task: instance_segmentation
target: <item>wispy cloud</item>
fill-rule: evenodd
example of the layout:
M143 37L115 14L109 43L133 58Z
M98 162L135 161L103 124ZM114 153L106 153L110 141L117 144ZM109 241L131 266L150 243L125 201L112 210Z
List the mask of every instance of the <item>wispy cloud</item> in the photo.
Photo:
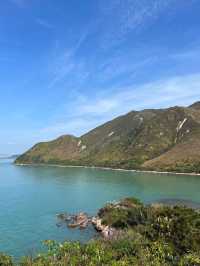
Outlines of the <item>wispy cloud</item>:
M55 136L59 136L67 134L75 134L78 136L79 136L83 133L90 130L90 129L95 127L97 124L97 119L91 118L87 119L86 117L81 117L83 118L77 118L73 120L69 120L68 122L60 122L45 128L41 129L38 133L39 136L45 136L45 139L51 139L57 137ZM103 120L99 119L98 122L99 123L103 122Z
M198 48L194 47L191 48L191 49L180 51L174 54L170 55L171 58L178 60L198 60L199 62L200 56L200 50L198 46Z
M151 25L170 9L175 6L179 5L180 1L172 0L112 0L108 1L102 0L99 3L99 12L97 18L98 22L94 23L93 27L87 27L83 30L79 38L75 41L74 45L58 50L54 58L50 60L49 74L51 78L49 79L48 89L58 86L69 86L78 87L80 83L83 84L92 80L100 83L110 81L121 76L126 77L131 81L138 75L148 67L149 68L157 62L161 63L169 55L165 54L164 56L159 54L159 47L154 51L150 52L153 48L149 47L145 44L141 44L139 48L134 46L121 55L114 51L112 46L128 38L129 33L135 33L140 30ZM79 52L86 41L90 42L89 47L94 47L95 52L86 53L82 56ZM92 31L98 41L95 46L89 38ZM40 19L38 23L50 29L52 25ZM106 56L102 50L102 46L107 52ZM73 79L72 85L68 82ZM169 60L175 59L175 54L173 58L169 58Z
M9 145L16 145L16 142L10 141L6 144Z
M69 108L65 109L65 118L63 118L58 122L54 121L54 124L42 129L41 132L48 134L52 137L56 135L60 135L70 133L80 135L86 132L94 127L115 117L133 110L139 110L149 108L162 108L176 105L187 106L200 98L200 92L199 88L200 80L200 73L183 76L176 76L149 83L139 85L124 87L117 87L113 93L109 92L102 97L91 98L89 97L81 97L70 104ZM70 111L73 110L73 113Z
M130 53L127 57L127 55L112 57L104 61L104 62L100 67L99 71L96 74L96 78L100 79L102 81L106 81L125 75L125 76L129 75L129 77L134 75L146 67L149 67L157 61L157 57L153 55L145 58L143 56L139 56L139 58L138 58Z
M51 59L50 65L51 65L50 69L50 73L52 77L50 82L49 83L48 88L52 88L53 87L58 83L66 79L70 74L75 75L76 75L77 79L85 79L88 75L88 71L86 67L85 66L85 61L81 59L76 59L76 54L80 48L81 46L87 38L89 31L85 30L81 35L74 45L73 48L67 48L65 49L61 52L57 53L54 57L53 64Z
M117 88L110 94L109 93L103 98L89 99L91 98L86 99L77 105L74 109L75 114L84 115L100 116L107 114L113 116L119 115L127 112L131 110L140 110L146 108L157 108L170 106L178 104L179 105L187 105L200 98L200 92L199 88L200 80L200 73L183 76L177 76L149 83L138 85L125 87L121 87Z
M36 20L35 20L37 24L45 28L50 29L54 29L54 25L50 23L46 20L41 18L36 18Z
M70 78L71 80L73 77L77 79L76 83L77 83L84 80L86 77L87 79L88 74L87 70L85 66L85 62L80 60L76 60L71 54L64 54L63 56L57 59L52 70L52 77L48 85L49 90L50 89L59 84L59 82L63 82L68 79L68 83Z
M143 28L153 23L161 16L163 12L166 12L168 8L172 7L178 1L174 0L122 0L113 0L109 1L103 0L100 5L100 9L102 14L102 21L103 27L106 27L107 31L102 33L102 44L104 48L110 47L112 45L120 42L124 40L130 32L138 32Z

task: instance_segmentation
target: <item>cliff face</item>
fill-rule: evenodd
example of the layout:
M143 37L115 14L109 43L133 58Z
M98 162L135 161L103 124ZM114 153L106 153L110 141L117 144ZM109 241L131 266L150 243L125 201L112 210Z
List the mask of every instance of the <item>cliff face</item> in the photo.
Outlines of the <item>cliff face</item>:
M16 163L20 164L33 163L45 163L54 164L117 167L129 169L143 169L148 170L200 172L200 102L188 107L174 107L166 109L153 110L144 110L139 112L133 111L123 116L117 118L96 128L79 138L67 135L50 142L40 143L21 156L17 158Z

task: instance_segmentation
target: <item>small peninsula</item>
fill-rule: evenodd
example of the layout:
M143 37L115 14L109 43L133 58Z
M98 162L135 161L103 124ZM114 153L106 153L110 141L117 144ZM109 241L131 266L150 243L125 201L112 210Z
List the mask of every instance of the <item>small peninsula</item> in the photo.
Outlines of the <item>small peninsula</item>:
M165 109L149 109L141 111L132 111L125 115L116 118L94 129L80 137L69 135L62 136L55 140L37 144L24 154L18 157L15 162L17 164L46 164L72 166L90 166L153 171L187 173L200 173L200 102L197 102L188 107L179 107L177 106Z
M97 216L93 218L93 223L96 228L103 236L92 240L87 243L71 242L58 243L52 240L43 241L48 250L34 256L30 256L22 258L19 264L15 264L11 257L0 253L0 265L7 266L12 266L16 265L25 266L45 266L49 265L60 266L68 265L75 266L81 265L82 266L94 265L105 266L143 266L200 266L200 211L181 206L168 206L160 204L145 205L135 198L126 198L118 202L109 203L98 211ZM78 224L81 225L86 216L82 214L78 216ZM60 215L60 219L65 219L65 215Z

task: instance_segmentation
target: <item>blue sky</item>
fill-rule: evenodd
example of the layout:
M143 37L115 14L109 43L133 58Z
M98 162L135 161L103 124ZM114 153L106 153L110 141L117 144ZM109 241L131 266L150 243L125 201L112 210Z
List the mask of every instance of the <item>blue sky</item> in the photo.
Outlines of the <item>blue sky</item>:
M166 107L176 105L187 105L200 99L200 0L194 0L64 0L5 0L0 3L0 120L1 127L0 134L0 154L20 153L39 141L49 140L63 134L74 134L79 136L94 127L114 117L134 109L155 108Z

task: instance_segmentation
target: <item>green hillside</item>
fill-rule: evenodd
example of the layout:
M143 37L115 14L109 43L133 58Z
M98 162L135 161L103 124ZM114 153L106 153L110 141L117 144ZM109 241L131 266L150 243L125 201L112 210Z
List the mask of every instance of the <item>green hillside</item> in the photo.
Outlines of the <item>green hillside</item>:
M139 169L164 171L195 172L200 172L200 103L198 102L188 107L174 107L166 109L135 111L128 113L98 127L79 138L68 134L50 142L40 143L36 145L16 160L16 164L56 164L69 165L98 166L129 169Z

